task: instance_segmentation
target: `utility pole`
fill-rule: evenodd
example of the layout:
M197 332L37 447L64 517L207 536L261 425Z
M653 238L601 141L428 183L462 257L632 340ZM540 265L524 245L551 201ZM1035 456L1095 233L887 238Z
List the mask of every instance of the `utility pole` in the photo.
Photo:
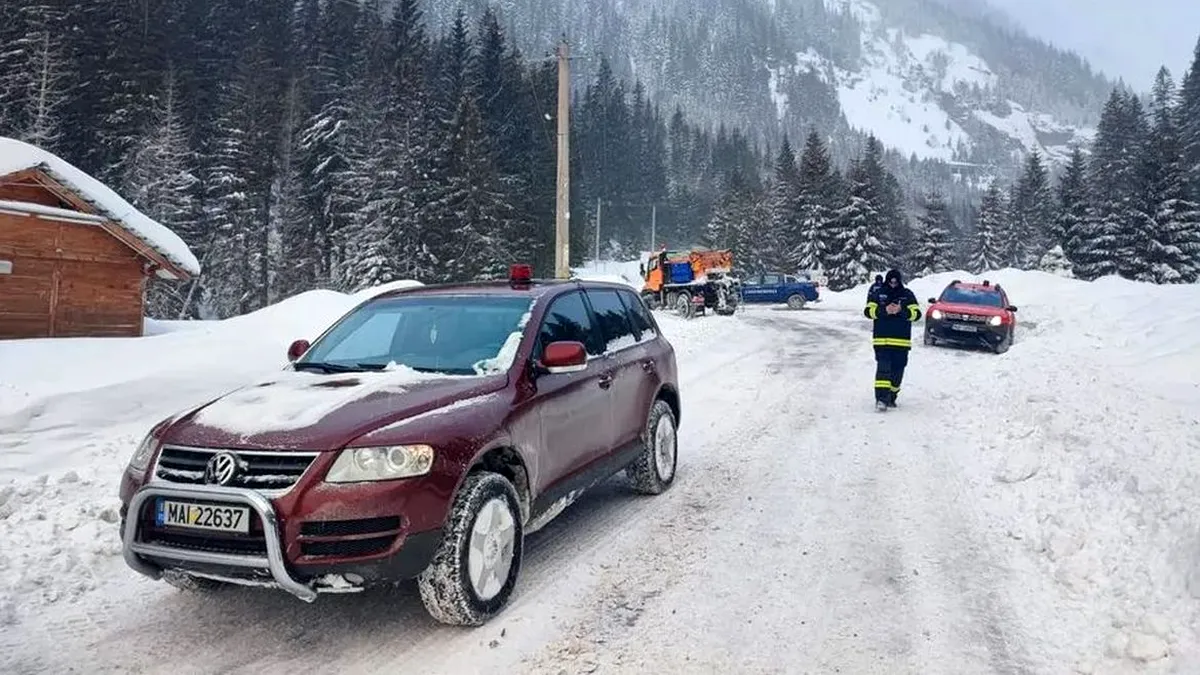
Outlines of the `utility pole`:
M652 252L656 250L656 204L652 204L651 242L650 243L651 245L649 250Z
M557 49L558 70L557 146L556 240L555 246L556 278L565 279L570 277L569 224L569 113L570 91L569 46L564 36Z
M595 261L598 267L600 260L600 246L601 238L600 234L601 228L601 215L602 205L601 198L597 197L597 204L595 226Z

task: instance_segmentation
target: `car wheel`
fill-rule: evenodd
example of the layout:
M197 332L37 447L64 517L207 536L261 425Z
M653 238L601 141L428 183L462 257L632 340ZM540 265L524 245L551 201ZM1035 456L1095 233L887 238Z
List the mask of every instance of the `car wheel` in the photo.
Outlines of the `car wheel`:
M627 468L627 474L635 491L643 494L656 495L665 491L674 481L677 465L677 423L670 406L664 401L660 399L654 402L643 436L643 451L636 461Z
M788 297L787 302L788 308L794 310L802 310L806 304L806 299L801 295L796 294Z
M418 588L425 607L434 619L447 625L480 626L501 610L513 592L523 557L523 531L517 493L511 482L497 473L482 472L469 475L456 497L443 532L443 539L431 563L418 577Z
M935 346L936 344L935 339L926 331L923 336L923 344L926 346Z

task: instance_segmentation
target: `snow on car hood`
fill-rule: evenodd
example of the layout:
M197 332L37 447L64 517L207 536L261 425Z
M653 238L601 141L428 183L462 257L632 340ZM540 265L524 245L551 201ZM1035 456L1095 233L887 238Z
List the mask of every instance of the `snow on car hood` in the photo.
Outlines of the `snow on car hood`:
M496 391L506 385L507 376L503 374L484 376L454 376L418 372L404 367L394 367L386 371L330 374L288 370L232 392L198 409L172 426L164 437L165 442L202 447L333 450L363 434L405 418L449 405L455 401Z

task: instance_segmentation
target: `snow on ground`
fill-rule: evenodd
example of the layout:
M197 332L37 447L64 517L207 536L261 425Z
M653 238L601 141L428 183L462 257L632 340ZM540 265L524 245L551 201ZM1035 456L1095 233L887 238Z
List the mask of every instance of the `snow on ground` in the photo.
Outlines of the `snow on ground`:
M1007 288L1020 316L1016 344L1005 355L915 346L898 410L881 415L871 409L872 360L868 322L860 316L866 288L825 296L821 306L798 313L763 307L685 321L663 312L656 315L678 350L684 401L679 479L669 494L645 500L606 485L532 538L519 592L508 612L478 631L448 630L431 624L412 593L325 598L311 606L278 594L240 591L218 598L193 598L138 577L121 562L116 532L117 480L138 439L159 418L279 368L291 338L311 337L356 301L339 293L311 292L246 317L215 323L154 323L155 336L136 340L0 341L0 652L0 672L130 672L572 672L1037 672L1197 672L1200 594L1200 479L1195 458L1200 450L1200 287L1155 287L1117 280L1087 283L1007 269L988 276ZM637 284L636 263L589 266L576 272ZM960 273L915 281L912 287L924 302Z

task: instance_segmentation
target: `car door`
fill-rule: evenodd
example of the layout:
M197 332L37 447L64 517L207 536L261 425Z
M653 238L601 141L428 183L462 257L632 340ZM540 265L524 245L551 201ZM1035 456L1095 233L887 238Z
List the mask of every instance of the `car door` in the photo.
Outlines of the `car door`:
M661 383L658 359L662 354L662 344L657 341L658 335L649 310L636 294L622 289L618 293L624 305L638 346L630 351L629 358L637 363L634 371L636 386L630 388L629 406L623 407L619 402L616 407L617 425L627 424L632 428L621 437L628 443L635 441L644 430L652 403Z
M539 359L547 344L558 341L578 341L586 345L589 356L588 367L582 372L557 374L542 373L537 376L534 403L538 408L540 418L542 459L539 492L571 475L595 457L607 452L611 444L613 420L612 404L613 394L611 363L604 358L604 343L582 292L577 290L558 297L549 305L543 317L533 355L534 360Z
M743 301L750 303L756 303L763 302L762 293L762 274L757 274L746 278L743 284L742 293Z
M613 421L610 430L609 446L605 453L592 458L594 460L630 444L636 439L640 426L632 420L640 415L639 391L644 374L642 362L647 353L646 347L635 333L632 322L617 289L607 288L588 288L586 295L605 343L605 353L603 359L613 376L612 395Z
M778 303L783 302L787 299L782 296L783 287L782 289L783 277L778 274L763 274L763 285L762 302Z

